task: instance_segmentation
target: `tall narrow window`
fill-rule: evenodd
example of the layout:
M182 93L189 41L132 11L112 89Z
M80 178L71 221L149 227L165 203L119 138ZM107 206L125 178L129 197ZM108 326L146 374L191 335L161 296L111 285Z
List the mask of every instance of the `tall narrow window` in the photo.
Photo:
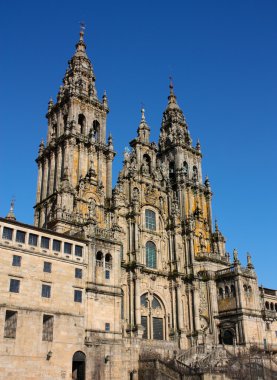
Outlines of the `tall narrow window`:
M148 339L148 325L147 316L141 316L141 323L144 330L143 329L143 333L142 338L144 339Z
M81 246L76 245L75 248L75 256L82 257L83 253L83 247Z
M82 303L82 291L80 290L76 290L75 288L74 293L74 302Z
M10 279L10 286L9 291L15 293L19 293L20 287L20 280L14 279Z
M96 120L94 120L93 123L93 132L95 140L95 141L99 141L100 127L100 125L98 121Z
M43 315L43 323L42 340L45 341L53 341L53 335L54 317L51 315Z
M150 293L146 293L141 296L141 323L144 328L143 337L144 339L148 339L163 340L165 337L165 333L164 329L165 329L166 316L164 308L160 300L154 295L148 294Z
M64 243L64 253L67 254L71 254L72 252L72 244L68 243Z
M150 241L146 243L146 266L150 268L156 268L156 247L154 243Z
M6 338L16 338L17 317L18 313L15 311L13 311L7 310L6 313L5 317L4 336Z
M12 266L16 266L20 267L21 265L21 261L22 257L17 255L13 255L13 257Z
M46 298L50 298L51 296L51 287L50 285L42 284L41 295L41 297Z
M86 120L84 115L83 114L79 114L78 119L79 132L82 134L86 133L85 132L85 126Z
M183 166L183 172L185 177L189 176L188 175L188 165L186 161L184 161Z
M156 216L154 211L147 209L145 211L145 224L146 228L152 230L156 230Z

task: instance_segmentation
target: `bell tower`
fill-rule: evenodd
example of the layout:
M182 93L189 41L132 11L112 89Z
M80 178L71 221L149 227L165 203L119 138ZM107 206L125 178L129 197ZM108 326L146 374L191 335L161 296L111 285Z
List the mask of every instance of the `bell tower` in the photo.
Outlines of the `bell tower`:
M114 154L111 134L106 144L106 119L109 112L106 93L102 96L102 102L98 98L95 83L95 77L92 65L87 55L84 39L84 30L82 26L79 40L76 45L76 52L69 61L67 69L58 93L56 103L50 98L47 111L48 126L47 141L40 143L38 157L36 161L38 165L38 179L35 212L35 225L40 227L49 228L61 232L76 232L89 221L104 227L105 221L105 214L104 205L109 203L112 193L112 163Z

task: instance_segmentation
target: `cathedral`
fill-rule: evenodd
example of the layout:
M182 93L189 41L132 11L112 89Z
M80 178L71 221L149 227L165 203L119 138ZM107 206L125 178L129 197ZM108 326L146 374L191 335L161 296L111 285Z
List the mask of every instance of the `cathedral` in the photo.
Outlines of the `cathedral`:
M7 216L0 219L1 285L0 354L0 379L45 380L72 379L78 380L201 379L198 368L208 362L224 368L208 379L229 378L224 365L235 356L253 348L270 353L272 359L277 349L277 291L259 286L251 256L247 253L247 267L242 266L236 249L231 257L225 248L225 239L217 223L213 227L212 212L212 191L208 177L202 177L202 156L200 142L193 146L186 120L178 104L172 83L170 83L167 105L163 113L158 143L151 141L144 109L136 133L124 155L124 163L113 189L112 182L114 151L112 136L106 136L106 121L109 110L106 93L101 98L97 93L93 66L87 55L82 29L75 53L70 60L55 102L50 98L46 117L48 121L47 140L40 143L37 160L38 172L34 225L28 225L16 220L13 203Z

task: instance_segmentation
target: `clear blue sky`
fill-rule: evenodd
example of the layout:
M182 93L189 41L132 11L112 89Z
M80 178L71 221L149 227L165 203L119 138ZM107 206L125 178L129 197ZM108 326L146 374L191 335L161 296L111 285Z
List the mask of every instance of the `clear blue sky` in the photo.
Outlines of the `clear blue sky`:
M0 151L1 176L0 195L0 216L7 214L11 197L16 196L16 219L32 224L37 172L35 161L39 142L46 134L46 113L49 96L55 97L78 38L80 20L85 20L87 50L95 70L99 96L106 88L110 107L108 130L113 134L117 156L114 163L114 179L121 167L123 149L135 135L140 118L141 102L145 104L147 120L151 128L152 139L157 140L163 111L167 102L169 76L173 75L176 95L186 117L194 143L200 138L203 154L203 172L209 175L213 192L213 214L227 239L227 247L230 252L236 247L244 264L247 251L251 252L260 282L265 286L277 288L276 271L277 263L276 232L277 202L276 147L277 55L276 51L277 31L277 0L228 0L114 1L21 1L1 2L0 118L1 128Z

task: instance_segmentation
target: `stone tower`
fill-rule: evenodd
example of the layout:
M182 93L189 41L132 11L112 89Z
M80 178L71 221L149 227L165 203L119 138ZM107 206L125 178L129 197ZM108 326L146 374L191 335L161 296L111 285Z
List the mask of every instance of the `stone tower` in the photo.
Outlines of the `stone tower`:
M82 29L75 53L70 61L58 93L56 104L50 99L47 112L48 126L47 140L46 144L42 141L39 147L39 154L37 159L38 169L38 179L35 212L35 225L40 227L49 228L59 232L75 232L88 222L97 224L104 227L106 218L104 210L104 205L108 204L112 193L112 162L115 154L113 148L111 135L106 144L106 119L109 111L106 94L102 96L102 101L98 100L95 84L95 77L92 65L86 53L86 46L84 42L84 33Z

